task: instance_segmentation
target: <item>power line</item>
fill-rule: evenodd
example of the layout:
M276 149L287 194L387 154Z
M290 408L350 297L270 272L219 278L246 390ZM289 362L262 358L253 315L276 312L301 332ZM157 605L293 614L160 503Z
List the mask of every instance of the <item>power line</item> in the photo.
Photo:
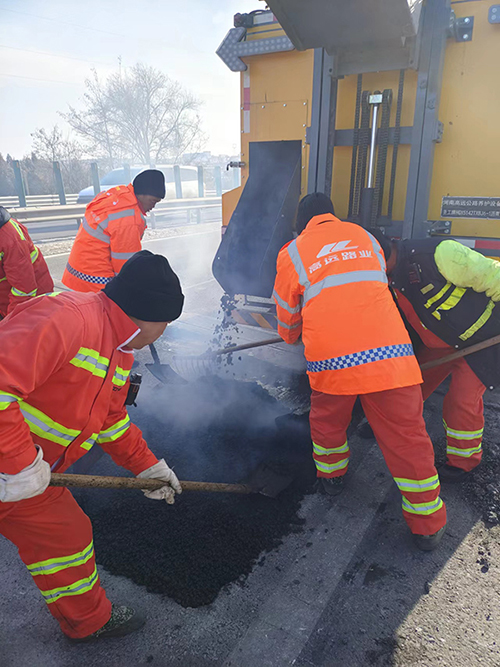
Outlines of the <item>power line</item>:
M108 66L112 63L106 63L102 61L85 59L54 53L36 50L9 46L7 45L0 45L0 48L2 48L24 52L45 55L50 57L68 59L84 62L92 64L100 64Z

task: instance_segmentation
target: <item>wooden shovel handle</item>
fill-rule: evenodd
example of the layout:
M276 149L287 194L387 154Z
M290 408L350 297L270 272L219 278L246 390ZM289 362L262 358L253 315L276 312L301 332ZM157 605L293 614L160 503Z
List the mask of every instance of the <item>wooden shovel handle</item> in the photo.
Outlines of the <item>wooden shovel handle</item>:
M155 479L146 479L126 477L101 476L57 473L52 473L51 478L50 486L65 487L104 488L127 489L156 490L166 485L164 481ZM232 484L186 481L181 481L182 491L192 491L221 492L247 494L253 492L249 486L242 484Z
M476 352L493 346L500 343L500 335L496 336L466 348L464 348L453 353L425 363L421 365L421 370L425 370L450 362Z

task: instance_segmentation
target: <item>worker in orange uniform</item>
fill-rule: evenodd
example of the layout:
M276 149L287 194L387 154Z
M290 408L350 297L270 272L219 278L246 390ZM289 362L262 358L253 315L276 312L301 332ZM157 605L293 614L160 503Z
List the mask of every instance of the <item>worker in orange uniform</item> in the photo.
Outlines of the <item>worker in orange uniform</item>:
M302 337L312 393L310 419L313 453L318 475L326 492L336 496L341 491L349 461L349 447L346 434L354 404L358 395L390 471L402 495L403 514L418 547L424 550L435 549L444 534L446 522L446 508L439 495L440 485L434 462L434 451L422 417L423 405L420 383L422 379L408 334L388 288L385 263L381 248L375 238L360 226L341 221L335 217L331 200L320 192L303 197L299 205L296 225L299 236L281 249L278 258L274 297L277 309L278 331L287 343L292 344Z
M500 263L481 254L452 239L431 238L420 240L391 241L378 234L387 260L387 270L400 307L409 325L421 340L416 353L421 364L500 334ZM481 461L484 424L483 395L487 387L492 391L499 383L500 347L494 346L448 363L424 371L422 388L424 401L451 374L451 382L443 403L443 419L447 440L447 461L439 470L440 479L448 481L462 481Z
M155 478L166 482L159 490L146 492L146 496L172 503L181 487L173 471L149 449L139 429L130 422L125 406L134 351L155 341L163 332L168 323L180 316L184 300L178 278L164 257L142 250L126 263L119 275L98 294L57 293L39 297L19 306L0 325L0 533L15 544L51 612L69 638L82 641L127 634L142 626L145 617L132 607L112 605L100 584L95 561L91 523L66 488L48 487L51 471L63 472L97 443L119 464L140 478Z
M142 237L147 226L145 216L165 195L165 178L160 170L149 169L138 174L131 185L114 187L96 196L88 205L81 225L74 241L62 280L63 284L73 290L81 292L99 292L120 271L126 261L135 253L141 250Z
M53 291L54 286L47 265L40 250L33 243L25 226L13 219L5 208L0 206L0 319L12 311L15 306L35 296Z

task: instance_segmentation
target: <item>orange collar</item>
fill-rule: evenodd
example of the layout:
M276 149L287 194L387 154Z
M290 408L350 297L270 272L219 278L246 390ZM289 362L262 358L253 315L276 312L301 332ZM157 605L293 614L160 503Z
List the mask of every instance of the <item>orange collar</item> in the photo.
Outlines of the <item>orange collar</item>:
M327 213L319 215L313 217L307 224L304 231L310 231L314 228L323 223L330 222L335 222L337 223L342 222L332 214Z

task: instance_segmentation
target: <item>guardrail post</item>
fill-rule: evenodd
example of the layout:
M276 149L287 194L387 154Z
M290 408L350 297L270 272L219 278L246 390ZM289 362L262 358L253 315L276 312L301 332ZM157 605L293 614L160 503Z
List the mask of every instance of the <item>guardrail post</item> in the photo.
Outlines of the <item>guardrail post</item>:
M100 188L100 184L99 171L97 162L92 162L90 163L92 182L94 192L94 196L97 196L101 192Z
M182 186L180 170L180 166L178 165L174 165L173 169L174 175L175 191L176 195L176 199L182 199L183 196L182 191Z
M16 190L19 200L19 207L27 207L26 197L26 193L25 186L20 164L19 160L15 160L11 162L15 177L15 184Z
M214 175L215 185L216 195L218 196L222 196L222 182L221 167L219 166L215 166L214 169Z
M123 167L124 171L125 181L126 184L130 184L132 179L131 178L131 169L130 164L124 162Z
M59 197L60 205L66 205L66 198L64 188L64 184L59 161L53 161L53 167L56 189Z
M238 168L234 168L233 171L233 187L235 188L239 187L240 183L240 169Z
M201 165L197 167L198 181L198 195L201 199L205 196L204 189L204 174L203 165L202 167Z

